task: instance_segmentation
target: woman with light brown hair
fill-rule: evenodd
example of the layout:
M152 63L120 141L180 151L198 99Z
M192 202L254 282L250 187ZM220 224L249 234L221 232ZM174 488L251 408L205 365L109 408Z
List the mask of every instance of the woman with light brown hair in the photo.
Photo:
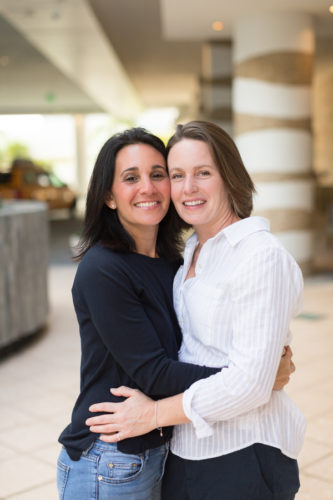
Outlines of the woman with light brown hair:
M169 425L176 425L171 444L171 451L163 484L163 498L178 500L292 500L299 488L298 469L296 459L303 441L305 428L304 416L283 391L272 391L275 375L284 346L290 343L289 322L299 312L302 302L303 281L300 269L292 257L269 231L269 221L260 217L250 217L254 187L233 141L221 128L212 123L196 121L179 126L166 147L172 200L180 217L196 231L186 243L183 266L177 272L174 283L174 305L182 330L183 339L179 354L179 360L211 366L227 366L222 371L195 383L183 393L154 402L139 391L122 387L112 390L113 395L127 397L124 403L104 403L93 405L89 410L111 413L91 418L87 422L93 432L101 433L102 441L115 442Z

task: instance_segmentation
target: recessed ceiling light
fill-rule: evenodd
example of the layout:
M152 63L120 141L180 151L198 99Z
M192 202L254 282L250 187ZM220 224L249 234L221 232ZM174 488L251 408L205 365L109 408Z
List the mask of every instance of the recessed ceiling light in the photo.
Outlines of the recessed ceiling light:
M222 21L214 21L211 26L214 31L222 31L224 27L224 25Z
M329 10L331 14L332 13L333 15L333 4L329 6Z

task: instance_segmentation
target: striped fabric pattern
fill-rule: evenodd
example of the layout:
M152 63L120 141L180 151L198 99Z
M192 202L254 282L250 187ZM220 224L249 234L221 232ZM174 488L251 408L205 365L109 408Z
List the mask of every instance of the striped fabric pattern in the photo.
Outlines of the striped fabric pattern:
M179 360L210 366L226 366L220 373L194 383L184 394L183 401L184 412L192 422L175 428L171 449L173 453L184 458L197 460L215 457L238 450L257 442L277 447L289 457L296 458L302 445L305 431L305 420L300 411L283 391L272 391L273 386L283 346L290 343L289 322L301 309L303 293L303 281L301 272L295 261L270 232L268 220L258 217L250 217L229 226L203 245L196 266L196 277L184 281L197 243L196 234L190 238L186 246L184 265L177 273L174 284L174 297L175 307L183 333L183 340L179 355Z

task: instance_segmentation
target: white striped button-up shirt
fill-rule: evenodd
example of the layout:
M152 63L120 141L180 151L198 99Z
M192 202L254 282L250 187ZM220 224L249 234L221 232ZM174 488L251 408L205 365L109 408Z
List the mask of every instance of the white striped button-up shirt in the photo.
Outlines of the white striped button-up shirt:
M179 355L181 361L211 366L227 366L221 372L195 383L184 393L183 402L184 412L192 422L175 427L171 448L173 453L184 458L196 460L215 457L241 449L254 443L262 443L279 448L287 456L296 458L302 445L305 431L305 418L284 391L272 391L283 347L290 343L289 322L300 310L303 300L303 281L301 271L293 258L269 231L269 221L260 217L251 217L232 224L207 241L203 245L196 264L195 277L185 280L198 241L196 235L191 236L186 245L183 266L179 269L174 282L174 304L183 334L183 339Z

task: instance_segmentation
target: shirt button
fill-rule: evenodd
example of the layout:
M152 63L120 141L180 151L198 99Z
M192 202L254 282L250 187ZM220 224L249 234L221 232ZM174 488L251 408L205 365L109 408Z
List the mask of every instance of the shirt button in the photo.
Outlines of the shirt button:
M132 467L135 468L137 467L137 464L136 463L132 463Z
M110 463L108 464L109 468L113 468L114 466L114 464L112 463Z
M98 477L99 482L100 481L102 480L102 476L100 474Z

